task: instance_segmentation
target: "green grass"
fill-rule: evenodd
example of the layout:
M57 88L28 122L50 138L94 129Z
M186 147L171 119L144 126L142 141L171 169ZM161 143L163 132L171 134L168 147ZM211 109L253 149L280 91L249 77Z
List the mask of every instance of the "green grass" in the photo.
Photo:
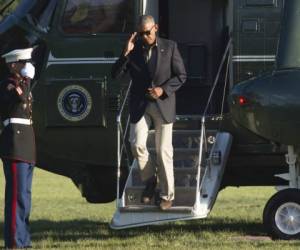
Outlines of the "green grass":
M114 212L115 203L105 204L89 204L81 197L79 192L69 179L43 171L39 169L35 169L33 188L33 204L31 216L31 224L32 240L34 249L165 249L265 249L300 249L300 241L273 241L268 238L261 223L261 217L264 206L269 197L275 192L273 188L227 188L220 193L213 211L207 219L171 223L160 225L117 231L111 230L108 225ZM3 235L3 210L4 178L1 170L0 179L2 190L0 194L0 208L2 212L0 224L2 237ZM1 238L0 246L4 245Z

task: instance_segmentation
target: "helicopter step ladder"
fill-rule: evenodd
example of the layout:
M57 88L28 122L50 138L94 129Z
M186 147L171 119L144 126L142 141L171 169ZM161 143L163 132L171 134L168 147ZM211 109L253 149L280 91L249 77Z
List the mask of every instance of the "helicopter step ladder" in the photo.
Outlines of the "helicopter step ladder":
M141 201L141 195L144 187L139 175L139 172L136 160L132 164L130 171L122 196L117 202L117 209L109 226L114 229L121 229L135 227L172 221L197 219L207 217L216 199L231 146L232 138L229 133L221 132L214 130L206 131L205 140L208 138L206 150L202 150L200 145L204 145L204 136L201 137L199 130L174 130L173 134L174 159L175 197L171 208L163 211L155 204L155 198L150 205L144 205ZM154 140L154 132L150 130L147 144L152 157L155 157ZM204 134L204 128L200 131Z

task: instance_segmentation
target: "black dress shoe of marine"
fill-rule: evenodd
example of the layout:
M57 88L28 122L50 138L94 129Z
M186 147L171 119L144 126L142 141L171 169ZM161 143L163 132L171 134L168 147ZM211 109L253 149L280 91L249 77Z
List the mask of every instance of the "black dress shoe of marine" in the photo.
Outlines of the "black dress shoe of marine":
M152 198L154 195L157 182L157 180L155 176L154 176L150 178L146 181L146 186L142 193L141 200L141 202L145 204L149 204L150 203Z

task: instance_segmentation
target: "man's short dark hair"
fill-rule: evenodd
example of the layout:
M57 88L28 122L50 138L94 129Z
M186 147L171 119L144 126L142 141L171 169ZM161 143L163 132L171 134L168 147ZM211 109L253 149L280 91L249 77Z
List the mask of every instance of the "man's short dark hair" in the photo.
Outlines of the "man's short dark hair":
M153 16L149 15L142 15L139 17L138 24L138 25L142 25L141 26L145 25L145 24L150 22L151 23L155 24L155 20Z

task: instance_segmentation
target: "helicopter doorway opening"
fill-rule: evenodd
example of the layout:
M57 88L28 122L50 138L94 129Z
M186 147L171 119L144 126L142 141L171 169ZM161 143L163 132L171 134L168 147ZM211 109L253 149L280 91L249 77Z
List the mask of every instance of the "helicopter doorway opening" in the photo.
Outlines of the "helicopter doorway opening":
M184 0L170 0L166 1L159 1L159 18L160 36L176 41L184 61L188 75L187 83L177 92L177 114L182 115L197 115L202 114L205 106L224 51L228 40L228 1L220 0ZM217 101L212 102L209 113L217 113L219 105L218 100L222 98L218 90L213 98ZM224 79L221 75L220 80Z

